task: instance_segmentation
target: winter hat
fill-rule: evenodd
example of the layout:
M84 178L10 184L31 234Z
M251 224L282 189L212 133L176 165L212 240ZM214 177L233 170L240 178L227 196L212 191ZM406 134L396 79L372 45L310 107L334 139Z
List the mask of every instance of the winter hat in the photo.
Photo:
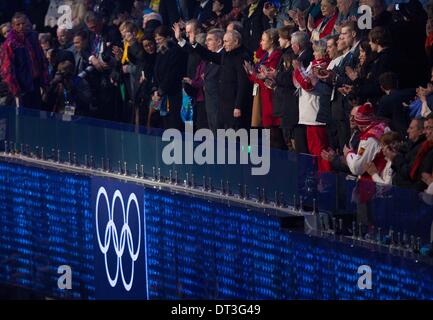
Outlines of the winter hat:
M367 126L371 124L374 120L375 118L373 106L372 104L368 102L363 105L359 107L355 115L355 121L358 126Z

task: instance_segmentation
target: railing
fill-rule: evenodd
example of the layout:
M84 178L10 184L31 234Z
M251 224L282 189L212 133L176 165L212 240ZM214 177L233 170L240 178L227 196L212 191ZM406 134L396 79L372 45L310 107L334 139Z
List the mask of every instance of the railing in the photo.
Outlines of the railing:
M364 236L376 239L379 227L382 236L391 235L396 243L403 242L410 244L411 236L425 244L431 242L432 211L433 197L410 190L389 186L361 185L354 178L332 173L318 174L316 168L316 159L310 155L298 154L271 149L270 158L270 172L266 175L254 177L251 173L252 165L233 164L229 165L205 164L166 165L162 159L163 148L169 143L161 140L162 131L93 119L80 117L65 118L61 115L24 109L8 108L0 108L0 150L7 148L18 153L34 154L62 162L86 164L98 169L136 176L143 175L176 179L180 184L187 183L196 187L206 188L220 192L228 192L253 201L270 202L282 207L289 206L313 212L313 207L331 215L324 228L336 228L333 222L339 223L341 217L350 230L354 220L358 232L359 222Z

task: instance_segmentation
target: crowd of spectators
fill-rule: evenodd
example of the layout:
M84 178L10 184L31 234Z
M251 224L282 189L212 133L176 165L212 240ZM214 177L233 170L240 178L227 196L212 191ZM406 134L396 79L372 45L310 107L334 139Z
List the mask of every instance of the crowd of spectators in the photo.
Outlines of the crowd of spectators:
M317 158L319 172L344 172L383 184L389 184L433 193L433 3L416 0L399 2L379 0L182 0L137 1L94 0L27 0L2 3L0 33L3 38L0 51L0 105L9 106L13 105L59 113L66 113L165 129L185 127L185 101L191 103L194 129L265 128L271 131L271 147L310 154ZM371 28L358 23L365 13L358 10L363 4L371 8ZM63 5L69 6L68 17L63 25L58 8Z

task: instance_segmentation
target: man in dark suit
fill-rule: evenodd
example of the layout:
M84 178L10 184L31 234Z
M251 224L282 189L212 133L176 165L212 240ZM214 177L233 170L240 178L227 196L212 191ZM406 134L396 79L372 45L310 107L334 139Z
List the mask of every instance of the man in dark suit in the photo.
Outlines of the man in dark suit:
M242 44L242 38L240 33L236 31L229 31L225 33L223 40L224 44L224 48L218 52L213 52L203 47L196 43L194 34L189 34L189 42L195 53L196 52L205 60L219 65L218 93L219 97L218 128L222 128L227 129L231 128L236 129L249 127L251 113L251 102L249 98L252 93L252 88L245 71L243 67L245 61L251 60ZM174 31L180 47L187 45L186 40L181 37L180 28Z
M215 133L218 128L219 98L219 87L220 65L213 62L208 62L205 67L204 78L205 104L209 128ZM206 45L208 50L215 53L220 53L223 49L223 39L224 33L220 30L212 30L207 33L206 40Z
M343 53L343 57L339 64L334 67L331 72L330 82L333 87L331 98L331 123L329 127L329 134L331 146L341 152L349 140L351 135L349 123L349 114L352 109L352 105L348 98L348 92L343 91L349 86L353 85L353 81L348 76L346 72L347 67L354 69L358 63L359 55L359 31L355 22L348 22L343 24L337 45L338 50Z
M110 80L110 74L114 65L113 48L115 46L121 47L122 43L121 36L117 28L108 26L103 21L102 17L91 11L86 14L85 21L89 34L89 43L90 51L89 64L95 68L91 76L95 78L95 84L93 87L94 105L98 108L97 116L107 120L115 120L120 106L119 102L113 104L113 101L118 101L115 95L117 91Z

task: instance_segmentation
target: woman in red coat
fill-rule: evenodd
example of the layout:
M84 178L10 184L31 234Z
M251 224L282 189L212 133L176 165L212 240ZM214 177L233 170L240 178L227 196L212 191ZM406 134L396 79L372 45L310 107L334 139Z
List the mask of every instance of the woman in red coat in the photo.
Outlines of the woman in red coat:
M253 94L256 101L257 95L260 99L261 110L260 115L254 114L260 109L253 108L253 120L261 118L261 123L256 123L253 121L252 126L254 127L261 126L265 128L271 128L280 125L280 119L273 116L272 107L272 95L273 91L272 86L272 81L267 76L268 72L276 69L282 54L281 50L278 47L278 32L274 29L268 29L262 34L260 51L259 49L256 53L256 57L258 61L254 68L247 68L247 72L249 73L249 78L254 84Z

